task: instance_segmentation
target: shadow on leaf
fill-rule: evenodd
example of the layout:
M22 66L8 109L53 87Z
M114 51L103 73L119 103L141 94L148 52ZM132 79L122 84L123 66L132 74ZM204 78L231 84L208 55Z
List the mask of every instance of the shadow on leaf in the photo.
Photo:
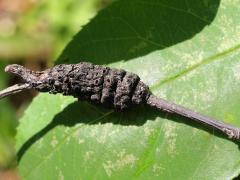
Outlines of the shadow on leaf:
M57 114L50 124L49 124L26 141L19 150L17 154L18 162L19 162L28 149L49 132L55 128L59 126L72 127L79 123L87 125L96 124L100 124L109 123L126 126L140 126L144 125L148 121L154 121L157 117L163 118L180 123L183 123L198 129L206 131L211 134L218 137L229 140L228 138L221 133L217 131L215 133L214 129L192 121L188 119L175 114L171 114L163 112L158 111L145 106L137 107L125 112L116 112L107 110L102 108L103 112L96 111L96 107L92 106L86 105L87 103L78 102L74 102L66 107L63 111ZM94 107L94 109L90 107Z
M186 1L172 0L122 0L116 2L104 9L79 32L67 46L57 61L57 63L77 63L81 60L90 61L97 64L105 64L122 60L127 60L143 56L154 51L163 49L184 41L191 38L212 22L217 12L219 6L220 0L210 0L202 1L190 0Z

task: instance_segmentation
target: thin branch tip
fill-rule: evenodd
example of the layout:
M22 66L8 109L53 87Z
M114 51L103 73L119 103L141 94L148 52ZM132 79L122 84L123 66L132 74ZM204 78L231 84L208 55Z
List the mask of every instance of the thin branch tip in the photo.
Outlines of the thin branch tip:
M150 106L159 110L167 111L168 112L177 114L187 118L190 120L195 121L199 123L207 125L216 129L217 129L222 132L226 135L228 136L228 138L233 140L240 141L240 128L225 123L221 121L219 121L215 119L198 113L192 110L176 104L157 97L151 94L147 101L147 104Z
M0 92L0 99L4 98L11 95L22 92L23 91L28 89L32 89L31 88L30 84L26 83L22 84L16 84L5 89L1 91Z

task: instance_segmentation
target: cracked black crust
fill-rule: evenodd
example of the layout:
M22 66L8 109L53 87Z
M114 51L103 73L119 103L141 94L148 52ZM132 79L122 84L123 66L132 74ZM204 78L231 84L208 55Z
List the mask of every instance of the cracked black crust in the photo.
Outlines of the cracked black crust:
M146 103L147 98L149 97L150 93L148 86L144 84L136 74L119 69L115 69L99 65L95 65L87 62L82 62L78 64L64 64L58 65L52 68L41 72L38 77L38 81L30 82L31 86L35 89L41 92L48 92L53 94L60 93L64 95L71 95L81 100L92 102L96 104L102 104L106 107L113 108L117 110L124 110L128 108L133 105L142 104Z

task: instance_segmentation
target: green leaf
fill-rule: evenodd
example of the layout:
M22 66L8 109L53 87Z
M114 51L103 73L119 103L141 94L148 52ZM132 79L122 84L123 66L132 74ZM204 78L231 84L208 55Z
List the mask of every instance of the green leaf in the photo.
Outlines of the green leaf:
M0 152L0 169L2 169L13 165L16 157L15 155L14 144L14 140L15 130L17 123L16 118L14 114L14 111L9 102L8 99L2 99L0 102ZM2 89L6 88L7 75L4 71L4 66L5 68L6 63L0 62L0 89Z
M161 112L156 111L146 107L139 107L123 113L118 113L82 102L77 102L74 98L57 95L40 94L32 103L21 120L17 136L17 146L19 158L19 167L21 175L25 179L134 179L230 179L238 175L240 171L240 152L237 144L228 140L213 130L191 122L187 119ZM56 63L75 63L82 59L123 69L139 74L143 81L151 87L152 92L158 96L185 106L207 115L223 120L234 125L240 126L239 116L240 98L240 63L239 59L240 51L240 13L239 0L233 1L228 0L222 1L207 0L199 1L135 0L129 1L119 0L102 11L74 37Z

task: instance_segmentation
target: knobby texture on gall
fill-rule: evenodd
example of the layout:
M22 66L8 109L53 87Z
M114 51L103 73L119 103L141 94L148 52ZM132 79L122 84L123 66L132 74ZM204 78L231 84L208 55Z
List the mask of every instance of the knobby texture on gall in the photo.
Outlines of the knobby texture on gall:
M140 79L138 75L124 70L115 69L99 65L95 65L87 62L82 62L77 64L66 64L56 65L55 67L39 72L32 71L27 69L22 66L18 65L10 65L6 67L5 71L13 73L19 76L34 89L43 92L48 92L53 94L60 93L64 95L68 95L76 97L80 100L84 100L99 104L103 104L105 107L109 107L118 110L124 110L135 104L141 104L145 103L150 93L148 86L143 83Z

